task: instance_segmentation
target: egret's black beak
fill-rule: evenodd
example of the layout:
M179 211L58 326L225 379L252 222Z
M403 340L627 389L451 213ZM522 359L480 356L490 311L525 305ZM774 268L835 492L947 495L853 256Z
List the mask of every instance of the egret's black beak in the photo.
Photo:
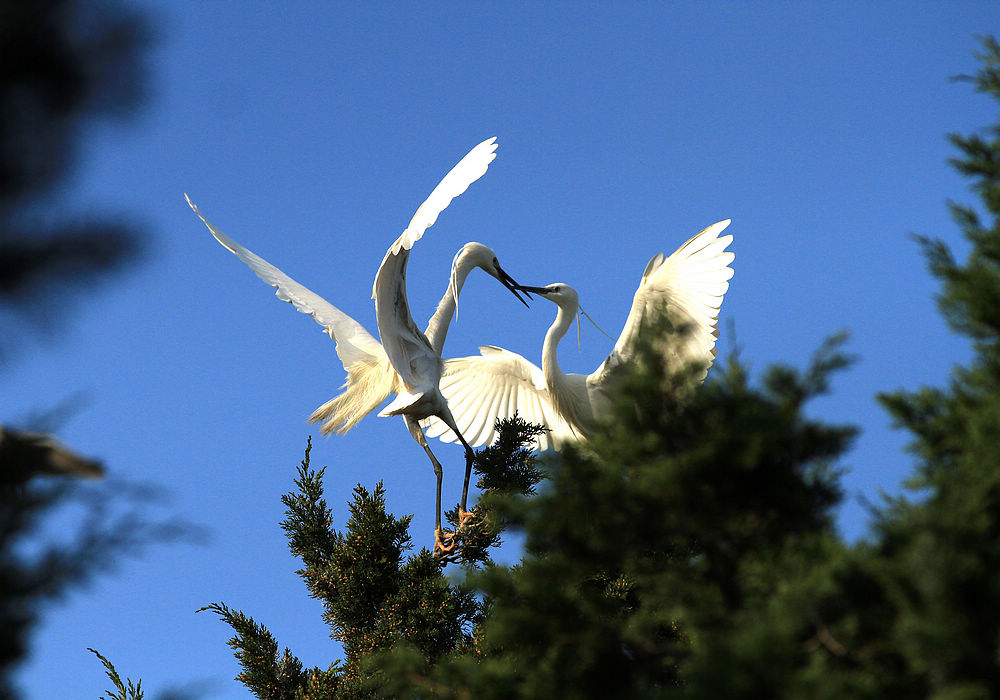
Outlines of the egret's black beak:
M545 295L550 294L552 290L546 287L535 287L529 286L517 285L518 289L523 292L527 295L529 292L541 295Z
M497 264L496 267L499 279L504 285L507 288L527 307L530 308L528 303L522 298L518 292L518 290L525 291L525 295L530 299L530 295L519 285Z

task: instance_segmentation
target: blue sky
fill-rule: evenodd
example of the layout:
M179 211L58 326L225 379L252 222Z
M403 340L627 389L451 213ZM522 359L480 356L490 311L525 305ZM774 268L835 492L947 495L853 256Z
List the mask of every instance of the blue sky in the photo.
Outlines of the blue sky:
M801 366L826 336L847 328L858 361L811 410L826 420L857 424L863 431L849 457L839 528L850 539L865 534L864 499L895 491L913 464L874 397L876 392L944 382L950 367L969 358L967 343L948 332L934 305L935 285L909 233L938 236L965 251L944 200L976 201L945 160L954 153L944 137L995 122L995 104L949 77L976 70L974 36L997 31L994 2L838 3L238 3L146 0L158 38L150 57L150 100L134 123L92 126L59 207L121 210L146 228L147 259L67 307L52 338L25 332L16 361L2 376L5 421L16 420L84 389L89 400L59 433L82 453L101 457L116 477L161 486L171 498L161 509L209 528L209 543L158 546L48 609L20 679L29 698L96 697L106 685L100 665L84 648L95 647L153 692L194 682L204 698L245 698L223 623L196 608L219 600L253 615L308 665L325 666L340 654L307 593L277 523L308 435L314 434L313 465L327 465L327 497L341 526L353 485L385 481L391 511L412 515L416 545L431 544L434 476L400 420L369 417L345 437L322 438L304 419L344 381L333 344L309 317L296 313L210 236L183 201L185 191L218 227L375 331L370 284L385 250L443 174L476 143L497 135L498 156L485 176L454 202L413 250L408 281L411 308L421 326L445 288L452 255L473 239L493 247L507 271L526 284L571 283L594 320L617 336L646 261L719 219L732 218L736 272L722 310L721 354L738 345L755 372L778 360ZM445 348L447 356L473 355L480 344L501 345L536 362L555 307L539 301L528 311L492 280L477 273L467 284ZM613 343L585 326L581 349L568 337L559 356L565 371L591 372ZM449 502L461 487L461 449L439 444Z

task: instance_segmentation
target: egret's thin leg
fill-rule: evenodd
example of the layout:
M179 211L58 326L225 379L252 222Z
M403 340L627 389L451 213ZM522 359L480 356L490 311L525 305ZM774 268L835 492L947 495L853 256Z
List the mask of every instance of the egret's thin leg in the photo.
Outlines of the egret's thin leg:
M443 470L441 465L432 452L420 427L418 422L407 416L403 416L406 424L412 435L425 451L431 462L436 478L435 521L435 541L434 550L435 554L451 552L455 546L454 538L450 544L446 544L441 523L441 497Z
M467 498L474 457L474 450L461 433L456 424L453 416L446 405L443 410L436 415L449 427L458 438L465 449L466 459L466 468L461 500L458 513L458 527L461 528L467 519L472 517L472 513L467 511Z
M472 469L474 458L474 452L472 448L460 433L456 432L465 449L466 455L466 467L464 480L461 500L459 510L459 528L463 525L466 519L472 517L472 513L468 512L467 507L467 498L469 485L471 478Z
M441 465L435 457L427 444L422 445L432 463L436 478L435 521L435 545L434 549L435 553L447 553L453 550L455 546L454 538L450 544L445 544L444 535L441 523L441 496L443 472Z
M443 474L442 467L431 451L428 445L423 445L426 453L431 461L436 478L435 522L435 531L441 530L441 494Z

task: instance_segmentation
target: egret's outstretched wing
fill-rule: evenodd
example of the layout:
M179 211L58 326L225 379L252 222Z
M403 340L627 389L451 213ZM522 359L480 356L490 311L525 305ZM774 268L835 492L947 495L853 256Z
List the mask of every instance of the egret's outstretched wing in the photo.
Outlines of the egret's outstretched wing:
M485 174L489 164L495 159L497 146L496 136L479 144L463 157L440 182L425 201L418 208L407 227L388 249L385 258L396 254L403 250L409 250L412 246L437 219L439 215L451 202L454 198L466 191L470 185ZM372 299L376 294L378 279L376 278Z
M436 390L440 373L440 356L431 346L423 332L415 325L408 305L406 287L406 268L411 247L436 220L453 199L467 190L470 184L481 177L495 157L496 141L495 136L477 145L446 175L416 212L408 226L389 248L376 274L373 290L379 334L389 361L401 378L407 390L379 415L387 415L397 412L420 399L427 392Z
M600 367L588 377L588 386L603 387L613 380L616 369L633 358L637 339L643 324L652 314L661 309L668 313L672 321L686 324L687 331L666 339L663 348L669 370L680 371L693 362L703 363L706 371L714 358L719 309L734 271L728 265L734 260L734 253L724 251L732 240L732 235L718 236L731 223L728 219L711 225L691 238L666 259L659 253L649 261L634 297L631 309L621 334L612 352Z
M456 424L464 437L473 447L492 444L497 438L495 427L496 420L510 418L516 413L527 422L545 426L552 431L537 437L539 450L546 450L552 443L579 439L566 422L562 420L553 405L541 370L520 355L495 346L481 346L480 351L483 355L445 360L439 390L447 400ZM429 437L437 437L446 442L457 442L455 434L435 416L420 422Z
M276 289L276 296L280 299L291 303L299 311L311 315L336 342L336 352L348 371L356 364L382 364L386 358L382 345L355 320L263 259L234 241L213 226L185 194L188 203L218 241L254 271L259 278Z

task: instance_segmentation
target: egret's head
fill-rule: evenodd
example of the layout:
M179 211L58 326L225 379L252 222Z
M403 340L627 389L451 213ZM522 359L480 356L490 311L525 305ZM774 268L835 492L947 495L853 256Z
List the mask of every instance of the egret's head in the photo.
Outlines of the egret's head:
M554 303L563 308L575 313L579 306L578 295L575 289L568 285L563 283L554 283L543 287L518 286L517 289L526 293L534 293Z
M575 316L577 321L578 343L580 342L580 314L584 315L603 335L615 340L598 326L579 304L578 295L575 289L563 283L554 283L543 287L518 286L517 289L525 293L534 293L557 304L562 310Z
M499 281L508 289L523 303L528 306L527 302L518 294L519 285L501 267L493 250L482 244L475 242L469 242L456 255L453 261L450 286L457 304L459 289L467 274L473 269L478 267Z

